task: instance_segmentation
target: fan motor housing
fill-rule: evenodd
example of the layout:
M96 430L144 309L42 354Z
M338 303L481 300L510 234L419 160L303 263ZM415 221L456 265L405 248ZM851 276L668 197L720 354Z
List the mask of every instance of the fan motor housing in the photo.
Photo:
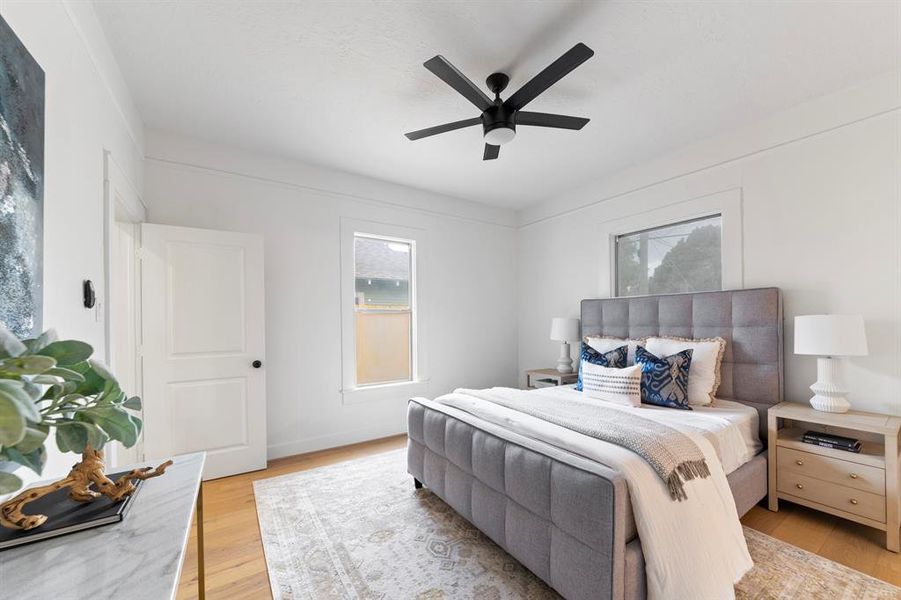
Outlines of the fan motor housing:
M515 131L515 110L511 110L507 108L501 103L498 100L495 105L482 113L483 133L486 134L490 131L497 128L507 128Z

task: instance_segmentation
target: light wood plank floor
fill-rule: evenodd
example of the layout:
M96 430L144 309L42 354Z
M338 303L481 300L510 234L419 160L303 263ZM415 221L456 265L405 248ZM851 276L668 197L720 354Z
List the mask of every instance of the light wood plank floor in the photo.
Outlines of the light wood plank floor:
M271 595L256 514L252 481L314 468L404 447L406 439L403 435L345 447L271 461L265 470L211 481L204 483L204 512L207 598L211 600L230 599L266 599ZM773 513L759 506L753 508L742 520L744 524L772 536L901 587L901 555L885 550L883 532L782 501L779 512ZM192 533L178 591L178 600L192 600L197 598L197 573L196 536Z

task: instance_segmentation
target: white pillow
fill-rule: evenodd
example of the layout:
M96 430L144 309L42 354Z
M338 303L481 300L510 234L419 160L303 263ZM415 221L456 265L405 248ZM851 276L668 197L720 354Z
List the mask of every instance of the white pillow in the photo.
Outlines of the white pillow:
M637 345L645 343L645 338L633 339L624 339L612 337L598 336L585 336L584 341L592 348L601 353L605 353L615 349L624 345L628 345L627 366L631 366L635 364L635 353Z
M623 405L637 407L641 405L640 393L641 371L641 365L637 365L618 369L593 364L587 361L582 361L582 376L583 394L588 397Z
M649 352L661 358L674 354L686 349L692 349L692 357L690 365L688 383L688 405L704 406L712 403L716 392L720 384L720 366L725 349L726 342L723 338L693 339L670 337L649 337L644 345Z

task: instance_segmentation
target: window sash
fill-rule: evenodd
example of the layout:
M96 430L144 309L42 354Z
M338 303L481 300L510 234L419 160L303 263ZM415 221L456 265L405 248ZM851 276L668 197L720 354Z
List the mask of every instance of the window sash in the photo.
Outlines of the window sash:
M353 235L353 254L354 304L353 308L355 323L354 348L355 362L353 372L354 388L363 388L415 381L416 377L416 319L415 301L416 275L416 242L412 239L382 235L356 230ZM357 239L377 240L381 242L402 244L409 247L409 264L407 305L393 308L388 305L375 305L381 308L370 308L357 304L356 281L361 278L357 272ZM381 379L361 382L360 363L361 341L358 337L361 326L360 315L403 315L409 313L409 322L405 336L404 343L408 356L406 377Z
M715 289L723 289L723 282L725 278L722 256L724 249L724 241L723 214L719 212L669 222L613 235L611 239L613 248L612 257L612 282L615 296L620 297L643 295L651 293L679 293L679 290L660 290L650 291L653 274L649 272L647 264L650 241L650 234L706 221L719 226L719 250L720 254L719 283L718 287L699 286L684 292L708 291ZM639 246L639 288L637 292L623 289L623 282L620 276L621 261L624 243L637 242ZM692 229L683 234L678 234L684 240L696 230Z

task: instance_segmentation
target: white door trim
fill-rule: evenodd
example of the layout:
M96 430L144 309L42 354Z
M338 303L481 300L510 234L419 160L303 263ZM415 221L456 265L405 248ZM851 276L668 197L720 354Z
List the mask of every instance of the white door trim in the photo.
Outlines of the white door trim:
M140 234L139 223L146 221L146 209L140 193L115 160L110 151L104 149L103 248L104 272L101 292L96 308L98 321L102 317L104 325L104 346L103 359L114 371L117 367L113 354L114 324L114 307L110 300L112 296L112 270L114 246L114 233L117 222L133 224L136 236ZM132 338L138 342L140 338L140 291L137 287L140 283L139 262L136 255L128 258L134 262L136 271L135 288L131 290L131 300L134 304L135 316L135 330ZM133 351L137 363L133 365L135 376L135 389L125 391L131 395L142 395L139 342ZM116 445L111 443L106 453L107 461L112 467L120 463ZM142 460L141 442L137 445L136 455L127 458Z

